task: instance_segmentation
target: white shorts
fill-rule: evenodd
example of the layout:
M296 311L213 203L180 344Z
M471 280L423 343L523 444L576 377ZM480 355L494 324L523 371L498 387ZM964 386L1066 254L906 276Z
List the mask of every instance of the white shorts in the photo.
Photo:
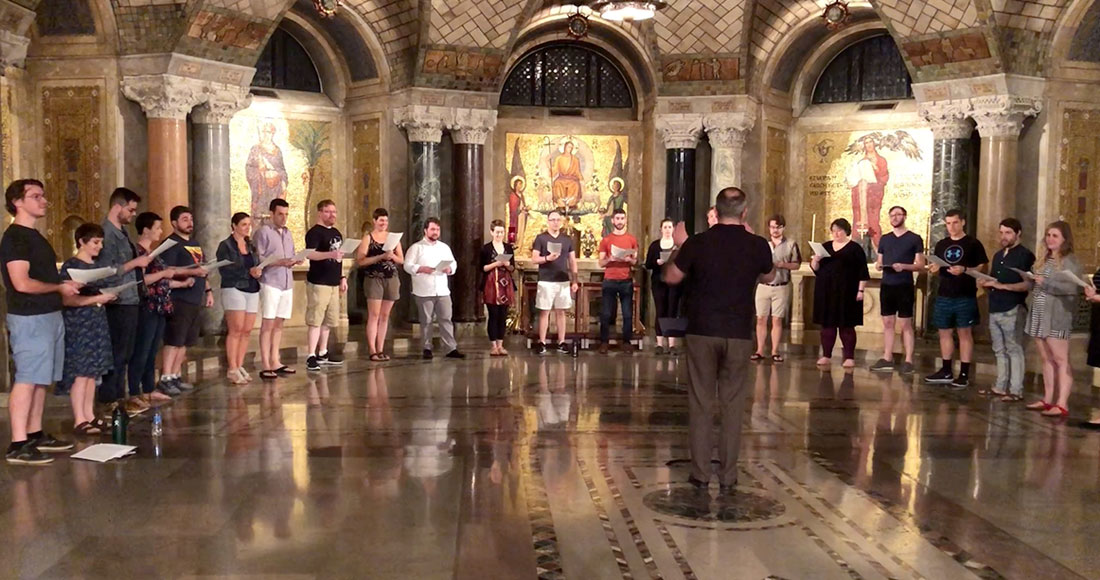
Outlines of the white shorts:
M755 303L756 315L759 317L765 317L769 316L777 318L786 318L788 313L791 293L791 288L790 284L779 286L771 286L764 284L758 284L755 295Z
M221 292L222 306L225 311L244 311L250 314L254 314L258 312L259 302L259 292L245 292L235 288L222 288Z
M572 308L573 302L571 294L571 282L558 282L538 281L537 285L536 300L536 309L541 310L566 310Z
M271 319L280 318L285 320L291 318L293 310L293 288L283 290L275 288L271 286L261 284L261 288L260 293L262 305L262 319Z

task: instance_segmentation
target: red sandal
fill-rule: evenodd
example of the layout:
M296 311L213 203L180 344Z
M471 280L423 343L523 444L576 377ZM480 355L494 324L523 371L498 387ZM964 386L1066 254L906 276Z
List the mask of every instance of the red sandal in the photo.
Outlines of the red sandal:
M1025 408L1029 410L1040 411L1046 411L1054 406L1044 401L1036 401L1025 406Z
M1057 405L1051 405L1049 408L1041 412L1041 415L1048 417L1057 418L1063 418L1068 416L1069 414L1067 409L1061 406Z

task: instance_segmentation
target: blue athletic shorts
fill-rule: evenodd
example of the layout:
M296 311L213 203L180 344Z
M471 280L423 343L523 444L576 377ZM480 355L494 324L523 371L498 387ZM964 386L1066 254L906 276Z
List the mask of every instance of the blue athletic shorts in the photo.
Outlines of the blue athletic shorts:
M963 297L955 298L937 297L934 304L932 323L938 329L943 330L963 328L968 328L978 325L980 321L980 315L976 298L972 297Z

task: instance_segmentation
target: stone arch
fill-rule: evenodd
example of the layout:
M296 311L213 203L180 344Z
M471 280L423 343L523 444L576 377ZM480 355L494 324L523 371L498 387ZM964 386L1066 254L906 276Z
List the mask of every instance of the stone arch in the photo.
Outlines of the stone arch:
M35 14L35 22L30 25L27 35L30 39L28 50L29 56L70 56L76 53L103 55L112 55L120 53L120 40L114 11L109 0L80 0L89 10L94 23L95 31L93 35L60 35L42 36L37 21L39 14Z
M323 91L337 106L342 106L353 87L364 86L378 92L386 92L389 87L389 66L381 44L371 27L354 11L341 10L335 18L320 18L315 11L308 11L296 6L285 14L279 26L292 35L309 53L321 78Z
M1051 71L1051 76L1065 76L1070 73L1077 77L1083 75L1092 80L1100 80L1100 50L1093 51L1096 57L1090 58L1085 36L1096 36L1096 46L1100 48L1100 3L1095 0L1075 0L1062 13L1056 25L1052 43L1049 50L1047 70Z

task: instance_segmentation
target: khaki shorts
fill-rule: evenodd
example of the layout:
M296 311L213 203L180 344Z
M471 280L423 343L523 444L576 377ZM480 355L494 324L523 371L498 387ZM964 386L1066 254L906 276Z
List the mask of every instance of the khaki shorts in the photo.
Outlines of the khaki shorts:
M759 317L771 316L777 318L786 318L789 310L791 289L790 284L779 286L771 286L763 284L758 284L755 296L755 303L756 315Z
M396 276L389 278L364 278L364 292L367 300L397 301L400 297L400 280Z
M339 286L318 285L307 283L307 306L305 318L307 326L318 327L322 325L331 328L339 325L340 313L340 290Z

